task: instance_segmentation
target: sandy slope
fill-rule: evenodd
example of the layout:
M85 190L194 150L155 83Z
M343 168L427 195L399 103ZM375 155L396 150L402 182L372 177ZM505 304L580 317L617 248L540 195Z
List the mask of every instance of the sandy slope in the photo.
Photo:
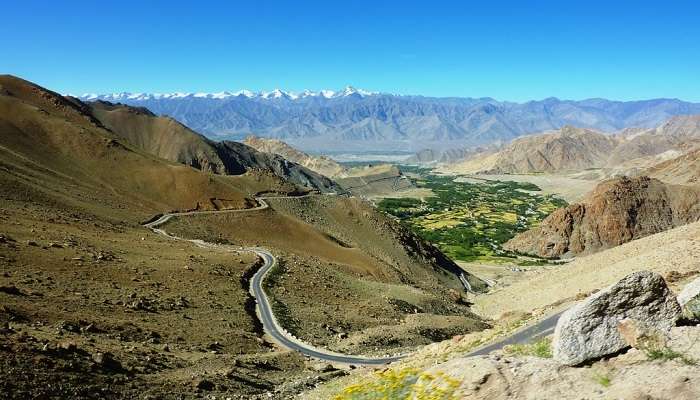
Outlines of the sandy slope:
M568 264L554 267L543 267L540 274L489 294L477 297L475 306L478 313L486 316L497 317L505 312L518 310L529 311L545 307L561 300L608 286L629 273L640 270L651 270L665 275L671 271L686 272L700 269L700 221L627 243L617 247L577 259Z

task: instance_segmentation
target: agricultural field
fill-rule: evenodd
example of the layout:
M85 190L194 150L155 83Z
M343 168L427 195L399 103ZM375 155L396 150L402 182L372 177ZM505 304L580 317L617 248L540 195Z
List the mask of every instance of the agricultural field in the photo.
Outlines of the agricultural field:
M451 176L436 175L426 168L402 166L403 172L412 179L417 187L431 190L433 196L419 198L385 198L377 203L379 209L399 219L424 238L436 244L446 254L453 259L467 262L502 263L516 263L522 265L546 264L546 260L521 257L517 254L503 250L501 245L519 233L534 227L554 210L566 205L565 201L554 196L542 193L539 187L531 183L493 180L461 180Z

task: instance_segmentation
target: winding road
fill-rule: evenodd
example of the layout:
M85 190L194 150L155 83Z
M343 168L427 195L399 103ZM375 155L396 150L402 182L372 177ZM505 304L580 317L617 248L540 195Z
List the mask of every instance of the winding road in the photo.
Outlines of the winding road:
M381 366L399 360L403 356L390 356L378 358L371 358L360 356L346 355L315 347L296 338L279 324L275 317L268 297L263 288L263 282L267 273L277 265L277 260L268 250L258 247L241 247L215 244L196 239L185 239L168 233L160 227L174 217L203 214L228 213L237 213L263 210L269 207L265 199L282 198L281 197L255 197L260 204L255 208L208 211L198 211L167 213L155 220L143 225L147 228L158 234L174 240L187 241L193 243L199 247L231 252L240 252L245 251L254 253L263 260L263 265L251 278L250 292L256 301L256 312L263 326L264 331L272 338L274 342L288 349L297 351L307 356L333 363L373 366ZM298 198L303 196L292 197Z
M279 345L288 349L297 351L307 356L328 362L354 365L379 366L395 362L405 356L401 355L373 358L342 354L315 347L296 338L279 324L275 317L268 297L263 288L263 282L267 273L277 265L277 258L267 250L259 247L242 247L216 244L197 239L185 239L168 233L160 227L174 217L204 214L237 213L258 211L270 208L265 199L286 198L298 198L309 195L295 197L281 196L255 197L259 204L254 208L207 211L195 211L167 213L151 222L143 225L155 233L174 240L191 242L199 247L228 252L250 252L254 253L263 260L263 265L251 278L250 292L256 301L256 312L263 326L264 331ZM470 356L483 355L499 349L508 344L523 343L549 334L554 328L562 312L559 312L498 342L487 345L466 355Z

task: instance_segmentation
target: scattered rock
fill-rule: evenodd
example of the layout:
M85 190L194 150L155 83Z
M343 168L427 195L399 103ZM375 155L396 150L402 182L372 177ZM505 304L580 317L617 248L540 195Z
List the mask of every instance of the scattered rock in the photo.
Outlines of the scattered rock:
M78 348L77 346L74 342L70 341L66 341L59 343L57 347L57 350L70 353L75 352L79 349Z
M94 354L92 358L96 366L97 366L103 369L115 372L123 370L121 363L114 358L113 354L106 352L99 352Z
M36 241L30 240L29 240L26 242L27 246L38 247L39 245Z
M332 365L328 363L318 362L312 364L311 367L312 370L318 372L329 372L334 371L337 369Z
M89 324L81 328L81 332L88 333L98 333L103 332L93 324Z
M554 359L568 365L576 365L592 359L615 353L629 346L618 331L618 321L627 318L631 318L645 325L665 332L674 326L681 313L680 306L660 275L647 271L640 271L627 276L614 285L597 293L566 311L560 318L555 330L553 342Z
M60 321L57 326L58 331L66 331L74 333L80 333L81 329L80 325L72 322L64 321Z
M677 282L692 276L700 274L700 271L696 270L693 270L681 273L681 272L675 270L669 271L665 277L666 282L668 283L672 283Z
M214 389L216 385L212 382L206 379L200 379L195 383L195 387L200 390L210 391Z
M700 278L698 278L693 281L684 287L680 294L678 295L677 299L682 309L683 316L688 319L693 320L700 320Z
M142 297L127 304L127 307L136 310L151 312L156 312L157 310L155 305L153 301L146 298Z
M20 289L13 285L9 286L0 286L0 292L12 295L19 295L21 296L25 295Z

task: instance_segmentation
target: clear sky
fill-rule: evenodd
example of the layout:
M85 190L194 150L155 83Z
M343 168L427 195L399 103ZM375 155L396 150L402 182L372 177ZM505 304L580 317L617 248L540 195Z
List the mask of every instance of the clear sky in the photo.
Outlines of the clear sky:
M134 92L215 91L244 89L269 90L278 87L290 90L339 88L349 84L361 88L393 93L444 96L492 97L501 100L521 101L552 96L570 99L597 97L624 99L671 97L700 102L700 1L499 1L491 0L467 1L303 1L146 1L45 1L21 0L4 2L0 16L0 72L14 74L64 93L129 91Z

